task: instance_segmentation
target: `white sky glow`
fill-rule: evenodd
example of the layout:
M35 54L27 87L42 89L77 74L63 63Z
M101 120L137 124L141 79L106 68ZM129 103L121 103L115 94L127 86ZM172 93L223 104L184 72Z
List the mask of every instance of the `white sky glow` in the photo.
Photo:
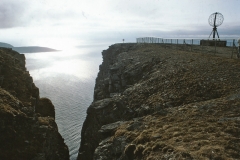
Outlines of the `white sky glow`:
M0 0L0 42L4 42L9 43L15 46L31 46L36 45L41 46L52 47L59 49L81 45L88 45L92 43L104 43L108 44L119 43L123 38L128 42L134 42L137 37L145 36L168 37L177 37L193 35L194 36L203 35L207 38L210 33L212 28L208 23L208 17L215 12L221 12L224 16L224 22L218 29L219 34L227 36L236 37L240 36L240 21L238 17L240 14L240 0L233 0L229 1L223 0L155 0L148 1L144 0L53 0Z

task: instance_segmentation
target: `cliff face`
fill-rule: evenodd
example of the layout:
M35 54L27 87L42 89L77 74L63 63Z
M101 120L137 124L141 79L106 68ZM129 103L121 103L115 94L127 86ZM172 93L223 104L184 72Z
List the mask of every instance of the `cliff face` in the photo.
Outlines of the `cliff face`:
M88 107L86 120L83 125L81 136L81 144L78 157L79 160L104 159L117 159L121 160L144 159L235 159L240 157L240 90L239 71L240 65L239 60L230 59L204 54L178 51L166 48L161 45L141 44L116 44L111 46L106 50L102 52L103 60L96 82L93 103Z
M0 123L0 159L5 160L45 160L53 160L57 159L61 160L65 160L69 159L68 149L58 131L57 125L55 122L55 114L54 107L50 100L46 98L39 98L39 90L35 85L32 78L29 74L25 67L25 56L9 49L0 48L0 53Z

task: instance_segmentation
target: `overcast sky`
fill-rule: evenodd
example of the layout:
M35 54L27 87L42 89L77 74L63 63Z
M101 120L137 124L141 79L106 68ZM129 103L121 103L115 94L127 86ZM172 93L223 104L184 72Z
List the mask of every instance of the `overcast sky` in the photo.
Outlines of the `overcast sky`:
M68 47L75 46L82 47L86 47L90 45L97 45L119 43L124 38L126 42L135 42L136 37L148 36L165 37L163 38L174 37L200 37L208 38L212 28L208 23L209 15L215 12L219 12L223 14L224 18L223 24L217 28L221 37L240 37L240 0L148 0L0 0L0 42L10 43L14 46L31 46L35 45L48 47L52 47L56 49L62 49L63 46Z

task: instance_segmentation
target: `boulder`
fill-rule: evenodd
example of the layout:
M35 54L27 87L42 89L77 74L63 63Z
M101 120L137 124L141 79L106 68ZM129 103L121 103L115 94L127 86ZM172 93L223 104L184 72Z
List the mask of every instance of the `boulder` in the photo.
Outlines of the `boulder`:
M42 114L41 115L42 117L46 117L49 116L55 118L55 110L54 106L51 101L52 100L50 100L47 98L40 98L39 101L38 105L36 107L36 113Z
M108 134L114 132L118 127L124 123L123 121L117 121L117 122L105 125L103 125L99 131L100 133L104 134Z

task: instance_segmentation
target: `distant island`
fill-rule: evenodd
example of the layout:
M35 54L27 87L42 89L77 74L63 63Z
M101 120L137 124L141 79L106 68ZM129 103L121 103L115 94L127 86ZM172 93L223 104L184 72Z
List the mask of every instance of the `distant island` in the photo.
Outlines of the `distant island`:
M25 47L13 47L12 49L20 53L29 53L44 52L55 52L60 50L56 50L51 48L46 47L34 46L27 46Z
M0 42L0 47L7 48L11 48L16 51L20 53L30 53L45 52L55 52L60 50L58 50L46 47L36 46L29 46L15 47L11 45L6 43Z
M0 42L0 47L8 48L12 48L15 47L7 43Z

